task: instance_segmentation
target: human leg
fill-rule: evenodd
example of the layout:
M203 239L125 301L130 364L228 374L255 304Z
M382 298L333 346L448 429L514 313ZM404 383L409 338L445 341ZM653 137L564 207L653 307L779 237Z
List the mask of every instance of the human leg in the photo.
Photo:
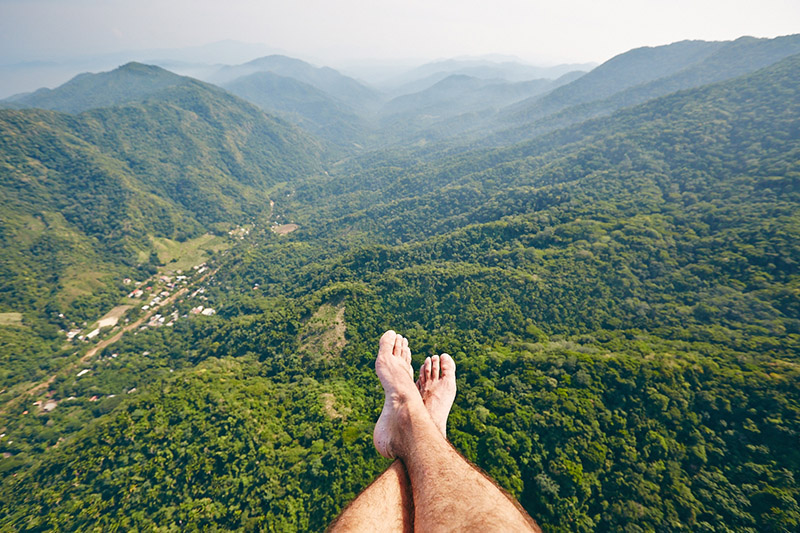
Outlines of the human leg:
M399 461L394 461L391 466L365 489L344 509L340 515L329 527L328 532L394 532L399 531L408 532L413 531L413 504L411 491L404 465ZM388 348L397 352L397 357L403 360L408 377L413 380L413 368L411 364L411 354L407 340L399 335L392 339L392 345Z
M359 531L377 532L382 531L412 531L414 514L411 488L405 468L401 461L395 461L390 467L361 493L341 514L329 528L328 532ZM416 385L427 411L437 427L445 436L447 418L456 393L455 364L449 355L428 357L420 369L420 377ZM410 365L411 355L407 340L397 334L390 349ZM410 373L413 380L413 368Z
M376 448L383 456L400 458L405 465L412 491L414 506L414 526L417 531L469 531L479 529L501 531L541 531L519 505L491 480L468 462L448 443L426 409L418 390L408 378L405 361L393 348L398 335L388 330L381 339L375 368L386 393L384 407L375 429L374 440Z
M346 507L339 516L328 528L328 533L353 532L373 533L378 532L400 532L409 533L413 531L413 505L411 489L405 467L401 461L397 460L371 484L359 494L357 498Z

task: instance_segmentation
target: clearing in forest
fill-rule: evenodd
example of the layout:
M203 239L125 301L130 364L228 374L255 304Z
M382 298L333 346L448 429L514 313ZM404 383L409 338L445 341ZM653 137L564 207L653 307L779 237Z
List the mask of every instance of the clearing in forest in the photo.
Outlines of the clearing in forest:
M323 403L323 407L328 417L332 419L338 419L345 418L350 411L350 408L341 405L337 410L336 404L337 402L336 397L333 393L327 392L321 394L320 397Z
M285 235L290 233L298 229L300 227L296 224L284 224L282 225L272 226L272 231L277 234L281 235Z
M0 326L22 326L22 313L16 312L7 312L3 313L0 313Z
M101 328L116 325L121 317L125 314L125 312L133 307L132 305L119 305L110 310L110 311L99 320L96 327Z
M193 267L207 261L211 254L227 249L230 245L225 238L211 234L205 234L195 238L181 242L165 238L151 238L154 247L158 254L159 259L165 266L165 270L174 272L178 270L187 271Z
M345 308L343 304L336 306L328 304L322 304L303 326L300 333L300 346L299 351L307 353L313 356L322 356L328 358L340 355L346 344L345 334L346 326L344 318Z

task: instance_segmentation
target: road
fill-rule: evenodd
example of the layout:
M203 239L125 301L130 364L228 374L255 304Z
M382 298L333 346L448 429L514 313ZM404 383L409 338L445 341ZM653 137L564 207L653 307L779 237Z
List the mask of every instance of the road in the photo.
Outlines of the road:
M199 278L174 293L168 297L156 307L149 309L148 312L135 321L123 327L112 336L101 341L89 350L76 362L66 366L44 380L32 385L4 404L0 410L0 416L5 415L8 409L17 403L46 389L60 376L64 376L75 371L77 367L86 362L99 352L118 341L124 334L139 327L153 316L158 308L167 306L217 272L219 267L209 271Z

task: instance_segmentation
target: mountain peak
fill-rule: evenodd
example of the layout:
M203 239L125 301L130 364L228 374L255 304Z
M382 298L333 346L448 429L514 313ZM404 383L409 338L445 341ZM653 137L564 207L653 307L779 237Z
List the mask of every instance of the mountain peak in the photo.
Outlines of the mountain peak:
M132 61L118 67L109 73L119 72L132 73L162 73L174 76L178 76L173 73L166 70L158 66Z
M52 90L43 89L13 100L14 107L31 107L47 109L70 113L77 113L93 108L113 106L140 100L166 88L187 83L191 78L180 76L157 66L134 62L129 62L109 72L79 74L66 83Z

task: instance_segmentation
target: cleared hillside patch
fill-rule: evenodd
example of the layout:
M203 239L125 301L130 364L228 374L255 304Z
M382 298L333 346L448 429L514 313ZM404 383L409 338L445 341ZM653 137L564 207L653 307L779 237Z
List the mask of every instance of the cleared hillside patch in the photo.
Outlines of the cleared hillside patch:
M7 312L3 313L0 313L0 326L22 326L22 313L16 312Z
M205 234L196 238L181 242L165 238L152 237L151 240L160 260L168 271L187 270L208 260L211 255L209 251L216 253L231 247L224 237L217 236L210 234Z
M290 233L298 229L300 227L296 224L285 224L281 225L278 225L271 228L273 232L279 235L285 235Z
M308 320L301 329L300 340L301 344L299 350L316 356L331 358L340 355L347 343L345 336L346 326L344 317L345 311L344 305L335 306L328 304L323 304Z
M92 269L87 265L85 270L81 270L77 267L69 268L64 278L64 286L59 294L59 298L63 305L67 305L71 303L78 297L92 294L104 286L110 272ZM94 265L96 267L102 265Z

